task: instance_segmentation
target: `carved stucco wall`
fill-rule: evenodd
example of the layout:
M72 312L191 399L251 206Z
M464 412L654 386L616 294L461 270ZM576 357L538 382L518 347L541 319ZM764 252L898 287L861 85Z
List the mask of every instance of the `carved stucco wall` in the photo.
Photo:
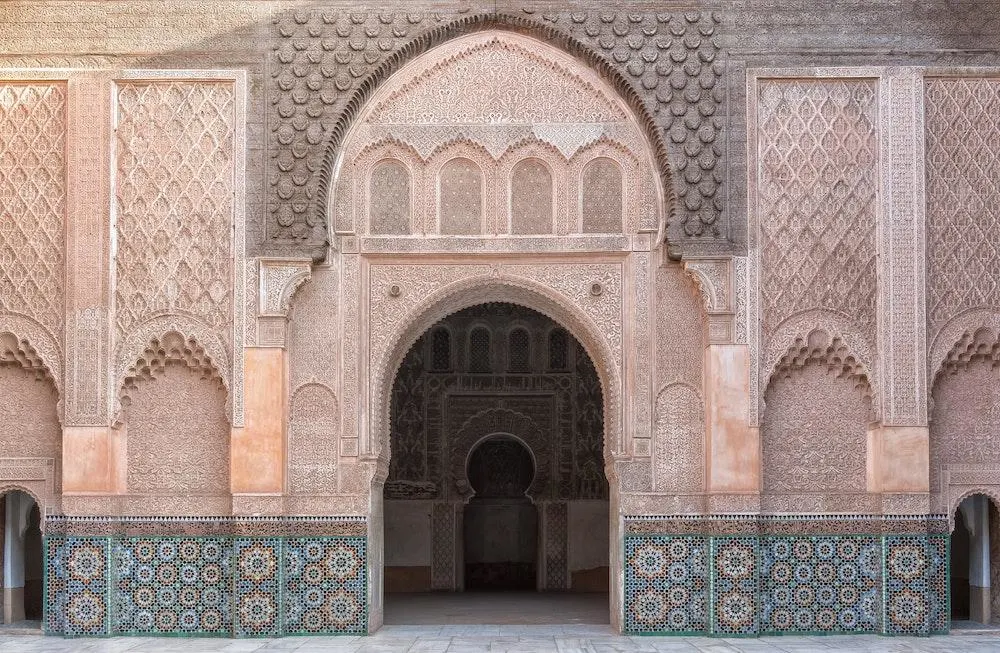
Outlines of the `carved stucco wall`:
M514 171L530 161L541 167L531 182L546 182L544 204L552 206L547 216L535 218L535 232L553 234L658 231L661 212L653 166L641 129L624 103L598 77L551 47L507 32L488 32L456 39L408 65L384 85L354 125L345 146L332 210L338 232L379 233L387 230L372 218L392 213L402 228L395 233L507 234L512 232L511 206L516 205ZM384 205L388 196L397 197L398 207ZM395 172L391 180L383 174L389 164Z
M964 339L952 349L935 379L932 396L933 408L930 426L930 485L935 507L948 512L962 496L975 489L991 492L995 496L1000 485L1000 466L996 462L1000 444L1000 374L997 367L1000 356L1000 342L995 331L980 329L970 338Z
M407 60L452 37L492 27L526 32L568 50L595 68L640 112L647 137L657 146L658 169L670 192L683 198L672 233L675 238L725 237L727 229L720 222L722 173L715 168L724 151L718 136L724 122L714 116L722 104L725 92L717 82L725 69L716 59L720 43L713 37L721 17L709 12L642 14L547 13L529 17L520 12L485 14L339 12L301 9L282 14L275 19L276 45L271 65L273 82L270 140L286 146L269 181L276 196L268 202L268 239L274 247L323 237L324 201L331 194L335 160L347 128L371 92ZM670 184L665 140L670 140L674 167L684 175L682 183ZM318 179L307 172L319 168L323 171Z
M652 331L655 349L655 383L656 393L653 417L652 474L652 490L662 494L697 495L705 491L705 418L702 394L704 349L707 343L703 304L696 282L677 264L662 264L654 271L655 305L655 326ZM672 508L680 511L697 510L698 503L683 499ZM655 510L654 505L649 505L647 510Z
M230 429L226 413L226 392L218 375L209 375L180 361L169 360L153 377L139 379L129 393L126 413L127 435L127 496L121 505L122 514L161 515L221 515L230 513L229 458Z
M1000 379L996 371L1000 297L997 284L988 281L1000 277L1000 247L996 238L1000 230L1000 128L997 112L1000 107L1000 79L995 77L931 78L924 85L927 162L927 297L928 371L933 381L930 441L932 505L946 511L958 496L978 487L996 494L1000 486L1000 467L994 462L1000 450Z
M115 84L115 240L117 245L114 261L116 281L114 301L117 383L122 384L127 366L131 366L149 342L168 331L177 331L200 342L231 393L233 423L242 422L243 268L243 227L237 176L241 163L239 91L234 80L201 81L152 75L153 79L123 79Z
M66 168L67 90L65 82L0 82L0 177L0 272L0 325L28 342L48 367L58 388L62 381L64 257L64 232L66 205Z
M0 486L9 482L46 481L51 484L39 498L45 505L61 493L62 443L62 429L56 410L59 397L49 375L23 367L20 363L5 356L0 362L0 390L4 399L0 405ZM46 479L26 474L29 467L36 467L41 463L41 459L45 459L53 474Z

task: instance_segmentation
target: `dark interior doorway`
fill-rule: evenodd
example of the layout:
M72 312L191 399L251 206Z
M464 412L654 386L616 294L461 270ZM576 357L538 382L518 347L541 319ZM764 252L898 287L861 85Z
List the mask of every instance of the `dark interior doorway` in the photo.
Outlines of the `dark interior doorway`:
M538 512L526 493L535 476L533 457L525 445L513 438L495 435L481 443L471 453L468 464L468 478L475 494L464 508L463 533L465 577L465 590L534 590L537 586Z

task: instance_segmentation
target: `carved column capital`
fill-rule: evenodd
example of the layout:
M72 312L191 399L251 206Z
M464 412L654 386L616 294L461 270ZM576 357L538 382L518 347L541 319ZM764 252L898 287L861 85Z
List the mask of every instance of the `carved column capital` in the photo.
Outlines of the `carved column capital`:
M258 326L258 346L284 347L288 314L293 296L298 289L311 278L311 260L303 258L259 258L259 295L257 320Z

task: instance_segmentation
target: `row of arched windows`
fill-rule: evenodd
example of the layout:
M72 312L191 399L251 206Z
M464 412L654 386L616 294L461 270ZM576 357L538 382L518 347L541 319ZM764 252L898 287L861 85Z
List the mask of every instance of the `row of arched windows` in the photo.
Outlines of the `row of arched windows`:
M493 342L493 335L488 327L476 326L467 333L467 371L471 373L492 373L504 371L512 373L527 373L532 371L532 338L527 329L523 327L516 327L507 332L507 353L506 370L495 369ZM451 331L442 325L432 331L430 341L430 371L447 372L454 371L454 355ZM563 328L555 328L548 332L547 343L547 371L568 371L570 367L570 345L568 333Z
M437 201L437 232L446 235L475 235L486 231L484 215L484 172L477 163L466 157L455 157L441 167L436 181ZM555 204L556 184L550 167L540 158L521 159L512 169L508 183L508 232L515 235L555 234ZM623 233L623 170L617 161L607 157L597 157L583 167L580 180L580 233ZM413 233L410 172L402 161L390 158L380 161L373 167L369 181L369 232L380 235L404 235Z

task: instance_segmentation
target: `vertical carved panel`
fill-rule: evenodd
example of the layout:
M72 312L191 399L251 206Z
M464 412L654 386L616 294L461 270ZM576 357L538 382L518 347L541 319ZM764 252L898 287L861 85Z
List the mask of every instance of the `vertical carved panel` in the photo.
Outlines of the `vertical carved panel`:
M439 181L440 234L478 234L482 232L483 206L483 173L475 162L464 158L455 158L442 165Z
M120 82L117 93L117 267L116 312L119 334L125 336L149 319L169 312L193 316L231 343L233 255L234 129L235 94L232 82Z
M701 399L693 388L680 384L673 384L663 389L656 400L654 446L654 489L661 492L684 493L696 493L704 491L705 477L704 428L704 411Z
M883 81L883 210L880 247L879 351L881 366L879 379L882 384L882 419L886 425L926 424L926 404L925 281L924 146L921 103L921 73L914 68L892 75Z
M866 449L867 427L870 417L870 406L856 377L840 375L821 361L807 361L800 367L784 372L772 380L766 392L766 404L761 427L763 490L769 494L812 495L819 502L824 495L866 492ZM821 506L807 502L789 505L790 510L809 510Z
M568 508L565 502L545 504L544 509L545 529L544 556L545 570L545 589L554 590L565 590L568 586Z
M450 503L434 503L432 510L432 527L431 576L431 589L455 590L455 568L456 516L455 507Z
M78 78L70 81L70 93L68 165L72 172L67 189L67 286L66 290L67 316L65 408L65 423L69 425L98 425L106 423L110 405L108 400L109 318L109 252L110 134L111 110L109 82L106 78Z
M623 194L623 173L621 167L614 161L608 158L600 157L588 163L582 172L581 191L582 232L587 233L621 233L623 228L622 218L623 214L622 198Z
M960 465L994 471L1000 469L1000 376L996 368L997 362L989 358L977 357L959 367L949 364L939 375L933 387L933 418L930 423L930 486L933 492L941 489L941 473L948 465Z
M62 343L64 256L64 220L66 209L66 86L61 83L1 83L0 88L0 229L0 312L26 315L37 321L47 332L48 338L57 343Z
M229 494L229 451L230 429L225 413L226 393L218 378L206 378L201 370L193 369L179 362L167 361L155 378L139 379L129 395L127 429L128 489L130 494L205 496L220 496ZM177 506L178 514L183 514L187 506Z
M542 234L553 233L553 199L552 176L547 166L540 159L530 158L520 162L514 167L511 177L511 232L515 234Z
M876 293L875 242L878 177L878 107L875 83L870 80L825 79L821 80L760 80L758 94L758 145L757 196L761 259L761 317L765 341L786 318L807 309L825 309L850 317L874 341Z
M932 338L948 320L971 308L1000 306L1000 285L989 281L1000 278L1000 209L1000 109L1000 78L932 79L926 80L925 103L927 228L927 312L928 334Z
M372 171L369 189L369 224L370 232L374 234L406 234L411 233L410 217L411 213L409 173L403 164L394 160L386 160L377 164Z
M291 494L335 494L337 485L336 464L338 456L337 443L338 438L337 403L333 394L327 387L317 384L308 384L296 390L290 401L288 444L288 489Z

